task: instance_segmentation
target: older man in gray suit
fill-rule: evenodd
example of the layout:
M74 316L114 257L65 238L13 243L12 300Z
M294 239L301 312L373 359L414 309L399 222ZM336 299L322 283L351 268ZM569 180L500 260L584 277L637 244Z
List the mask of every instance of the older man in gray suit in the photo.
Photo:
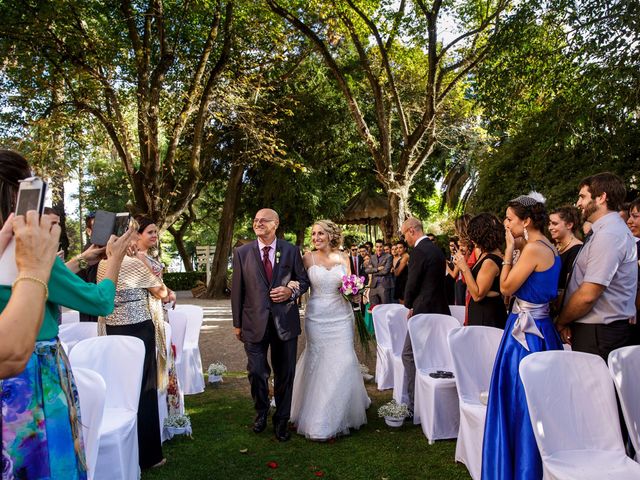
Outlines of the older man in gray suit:
M365 264L365 272L372 275L371 286L369 294L370 305L386 304L391 302L391 293L393 285L393 276L391 272L392 264L392 255L383 252L383 241L379 239L376 242L374 252L371 256L369 264Z

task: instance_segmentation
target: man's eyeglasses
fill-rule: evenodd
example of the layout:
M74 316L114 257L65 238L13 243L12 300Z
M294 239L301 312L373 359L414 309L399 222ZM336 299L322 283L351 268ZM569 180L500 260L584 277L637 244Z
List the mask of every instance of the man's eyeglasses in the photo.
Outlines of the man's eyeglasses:
M357 248L353 248L349 249L352 250L350 251L355 253L359 250Z
M264 218L254 218L253 220L253 224L261 224L266 223L273 222L276 220Z

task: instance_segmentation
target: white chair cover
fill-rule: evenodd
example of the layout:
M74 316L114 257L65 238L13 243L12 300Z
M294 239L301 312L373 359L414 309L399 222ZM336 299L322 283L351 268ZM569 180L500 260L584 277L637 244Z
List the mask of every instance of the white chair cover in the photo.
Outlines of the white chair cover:
M394 383L393 388L393 398L398 403L408 404L409 400L407 386L408 384L404 365L402 361L402 355L407 335L407 318L408 310L404 307L401 309L393 309L387 313L391 341L393 374Z
M374 307L372 311L372 317L376 341L376 369L375 376L378 390L384 390L393 388L394 384L393 354L392 352L391 335L389 327L389 320L387 314L392 311L399 310L405 311L405 317L407 309L403 305L397 304L382 304Z
M563 351L534 352L520 362L519 370L526 394L529 412L536 440L543 461L543 475L545 480L560 480L571 479L590 480L613 479L620 480L640 478L640 465L626 456L621 434L613 384L605 363L599 356L578 352Z
M135 337L114 335L92 338L79 342L71 352L70 361L73 368L82 367L94 370L102 376L107 387L104 413L100 429L100 441L95 476L95 480L128 480L140 478L137 427L137 414L141 385L145 349L143 341Z
M79 312L74 310L70 310L62 312L61 317L61 324L65 324L76 323L80 322L80 319Z
M482 392L488 393L495 357L503 334L503 330L491 327L478 326L456 327L448 333L448 339L453 365L453 370L459 398L460 418L460 426L458 432L455 455L455 460L465 464L473 480L481 480L482 452L486 407L481 401L480 397Z
M201 356L199 346L199 336L203 321L203 309L195 305L178 305L176 308L177 312L186 315L187 322L182 347L182 353L179 359L176 360L176 368L182 389L184 394L195 394L203 392L205 387L203 370Z
M176 348L176 356L175 360L176 364L182 359L182 353L187 324L187 318L186 314L178 310L170 310L167 311L168 317L172 332L172 343ZM178 376L180 377L180 372L178 372Z
M87 465L87 471L88 479L92 480L94 477L98 453L100 428L103 417L104 407L106 395L106 385L102 377L96 372L87 368L75 367L72 370L79 397L83 438Z
M81 341L90 338L98 336L97 326L97 322L79 322L75 323L60 324L59 331L58 338L66 344L69 351L72 351L76 344Z
M640 462L640 366L640 346L629 346L614 350L609 354L608 361L608 366L618 394L631 441L636 453L635 460Z
M451 315L459 321L460 326L464 326L465 316L466 307L465 306L457 305L449 305L449 310L450 308Z
M447 341L448 332L459 326L458 320L450 316L438 314L419 314L409 318L408 329L411 340L416 370L414 397L414 423L421 423L422 429L430 444L439 439L456 438L459 427L459 404L455 378L433 378L428 375L439 370L453 372L453 365Z

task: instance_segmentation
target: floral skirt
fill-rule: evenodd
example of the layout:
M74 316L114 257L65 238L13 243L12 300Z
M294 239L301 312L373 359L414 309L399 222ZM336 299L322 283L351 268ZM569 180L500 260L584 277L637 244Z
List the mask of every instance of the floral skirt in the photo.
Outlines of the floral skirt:
M87 476L81 433L78 396L67 357L56 339L37 342L35 349L24 371L17 376L0 381L2 454L2 480L35 479L53 479L85 480Z

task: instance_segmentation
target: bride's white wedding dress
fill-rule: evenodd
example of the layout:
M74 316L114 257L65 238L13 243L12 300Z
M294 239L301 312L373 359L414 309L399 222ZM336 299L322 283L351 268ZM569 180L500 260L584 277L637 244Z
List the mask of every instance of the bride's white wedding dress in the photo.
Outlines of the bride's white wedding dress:
M358 428L367 422L366 410L371 403L366 391L354 348L354 319L351 305L338 291L345 271L343 265L336 265L329 269L313 264L307 272L311 283L311 296L306 308L305 319L306 347L297 364L293 392L291 421L296 424L298 433L315 440L324 440L340 435L348 434L350 428Z

